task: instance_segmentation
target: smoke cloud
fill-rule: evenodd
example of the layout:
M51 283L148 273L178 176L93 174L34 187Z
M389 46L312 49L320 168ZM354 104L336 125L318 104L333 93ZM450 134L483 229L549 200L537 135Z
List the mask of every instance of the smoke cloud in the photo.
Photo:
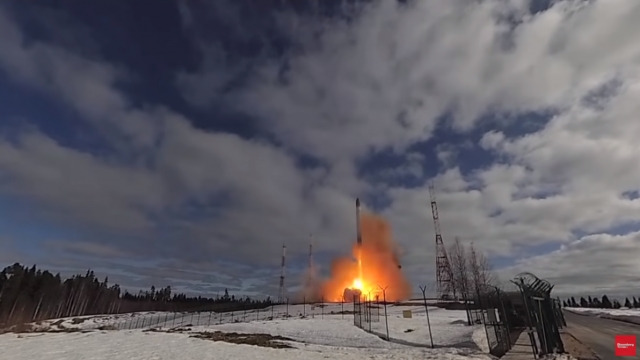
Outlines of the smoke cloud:
M352 294L360 292L365 297L384 299L381 288L386 288L386 301L396 301L408 299L411 293L411 286L403 273L398 254L398 248L391 235L391 227L385 219L377 215L364 213L361 218L362 245L358 246L355 242L352 251L352 256L345 256L337 258L332 261L329 279L321 279L312 265L307 271L303 288L303 295L309 301L317 301L322 298L326 301L353 301Z

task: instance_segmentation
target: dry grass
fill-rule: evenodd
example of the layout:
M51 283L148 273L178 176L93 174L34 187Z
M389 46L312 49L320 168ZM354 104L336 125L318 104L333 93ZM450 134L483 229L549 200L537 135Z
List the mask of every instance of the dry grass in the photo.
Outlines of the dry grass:
M280 336L275 336L268 334L254 334L226 333L217 331L215 332L203 332L197 333L191 336L196 338L217 341L221 341L236 344L245 344L263 347L276 348L280 349L283 348L293 348L293 347L280 341L294 341L292 339Z
M73 319L72 320L72 324L78 324L82 323L86 320L89 320L87 319L79 318L75 318Z

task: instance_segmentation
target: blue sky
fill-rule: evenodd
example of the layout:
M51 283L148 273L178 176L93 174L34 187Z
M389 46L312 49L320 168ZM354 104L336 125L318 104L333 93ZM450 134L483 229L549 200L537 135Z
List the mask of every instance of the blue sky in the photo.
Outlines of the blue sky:
M640 47L629 35L637 26L632 15L640 13L638 2L490 0L478 3L454 1L380 1L266 2L71 2L63 6L43 1L7 3L0 10L0 113L0 245L4 247L0 260L7 265L17 261L71 273L92 268L129 289L168 285L185 292L213 294L227 287L235 292L261 296L277 294L281 243L288 244L288 284L293 294L304 273L309 233L315 234L316 261L326 275L331 258L348 253L354 237L353 200L360 196L368 209L386 217L403 256L403 269L413 284L434 282L435 256L427 184L436 184L445 242L457 236L487 253L502 281L524 270L553 280L559 293L580 293L599 286L624 295L633 286L640 253L637 144L640 126L636 126Z

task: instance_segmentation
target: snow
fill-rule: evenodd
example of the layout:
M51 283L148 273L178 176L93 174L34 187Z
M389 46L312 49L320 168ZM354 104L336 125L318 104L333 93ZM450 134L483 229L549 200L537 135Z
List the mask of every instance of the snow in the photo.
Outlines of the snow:
M575 308L567 307L566 310L577 313L596 316L604 318L618 320L632 323L636 324L640 324L640 309L628 309L630 308L612 309L588 308Z
M568 307L564 308L573 312L582 313L594 314L594 315L598 314L602 314L618 316L640 316L640 309L631 309L627 308L615 309L588 308L575 307Z
M150 312L141 312L143 313L131 314L103 315L93 315L70 317L41 321L31 324L31 328L36 331L75 329L82 330L90 330L97 329L103 326L112 325L129 317L141 316L146 317L153 313Z
M251 333L266 333L272 335L278 335L286 337L309 344L345 347L384 348L398 348L403 346L387 342L374 335L365 332L353 325L352 321L328 318L323 320L319 319L309 319L277 320L266 322L232 323L207 327L197 327L192 329L196 331L203 331L207 330L228 332Z
M466 312L462 310L447 310L435 307L429 307L429 317L434 345L441 346L445 345L454 346L452 345L460 346L464 344L473 346L473 339L472 335L475 330L483 326L468 326ZM423 306L387 306L389 333L390 338L412 343L426 345L430 345L429 329L425 310ZM380 322L371 322L371 330L381 334L386 335L386 326L384 316L384 309L381 305L380 312ZM410 310L412 314L412 318L403 318L402 313L406 310ZM370 325L363 322L363 326ZM371 311L377 312L377 308Z
M431 349L423 345L429 344L428 330L423 306L387 306L391 339L413 343L418 346L409 346L383 340L380 336L368 333L354 326L352 314L338 314L343 308L341 304L328 304L324 308L319 306L290 305L287 312L292 316L286 319L287 307L283 305L257 311L226 313L156 313L152 312L70 318L45 321L36 327L41 330L79 329L89 332L0 334L0 346L3 350L3 357L19 360L35 359L62 360L88 359L93 360L121 358L142 360L183 359L236 359L240 358L265 359L322 359L331 358L354 359L368 358L373 359L491 359L489 355L483 353L472 343L484 341L477 326L470 327L460 323L466 318L464 311L455 311L436 308L429 308L434 342L438 348ZM250 334L261 333L283 336L294 340L288 343L293 349L277 349L192 338L191 332L234 332ZM141 328L149 328L150 323L152 327L165 329L188 326L189 331L174 333L141 331ZM384 309L381 309L380 322L372 324L372 330L385 334ZM402 319L402 311L412 309L413 319ZM102 331L90 330L107 325L120 331ZM344 311L353 310L353 304L344 304ZM414 330L405 334L406 329Z
M482 352L486 353L490 353L490 348L488 342L486 331L484 327L480 327L476 329L475 329L472 334L472 338L475 344L477 344Z
M540 358L540 360L577 360L579 359L568 354L547 354Z
M240 345L190 338L187 334L134 331L122 331L54 334L44 333L23 335L7 334L0 336L0 345L4 357L14 360L29 360L36 359L59 360L101 360L122 359L141 360L238 359L296 359L317 359L338 358L346 360L367 358L372 359L447 359L451 360L466 359L491 359L487 355L466 353L457 349L447 348L435 350L409 347L397 348L370 348L312 345L298 344L296 349L274 349L248 345Z

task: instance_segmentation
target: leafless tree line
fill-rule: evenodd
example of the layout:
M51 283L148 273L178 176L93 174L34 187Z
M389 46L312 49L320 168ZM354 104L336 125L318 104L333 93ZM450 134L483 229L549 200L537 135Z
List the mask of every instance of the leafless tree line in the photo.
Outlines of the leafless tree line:
M488 258L481 252L477 251L473 243L471 243L467 246L461 243L460 239L456 237L454 243L448 248L448 254L451 270L451 284L454 296L458 296L462 301L466 302L474 298L483 291L482 288L488 285L495 286L497 283L497 279L493 272Z

